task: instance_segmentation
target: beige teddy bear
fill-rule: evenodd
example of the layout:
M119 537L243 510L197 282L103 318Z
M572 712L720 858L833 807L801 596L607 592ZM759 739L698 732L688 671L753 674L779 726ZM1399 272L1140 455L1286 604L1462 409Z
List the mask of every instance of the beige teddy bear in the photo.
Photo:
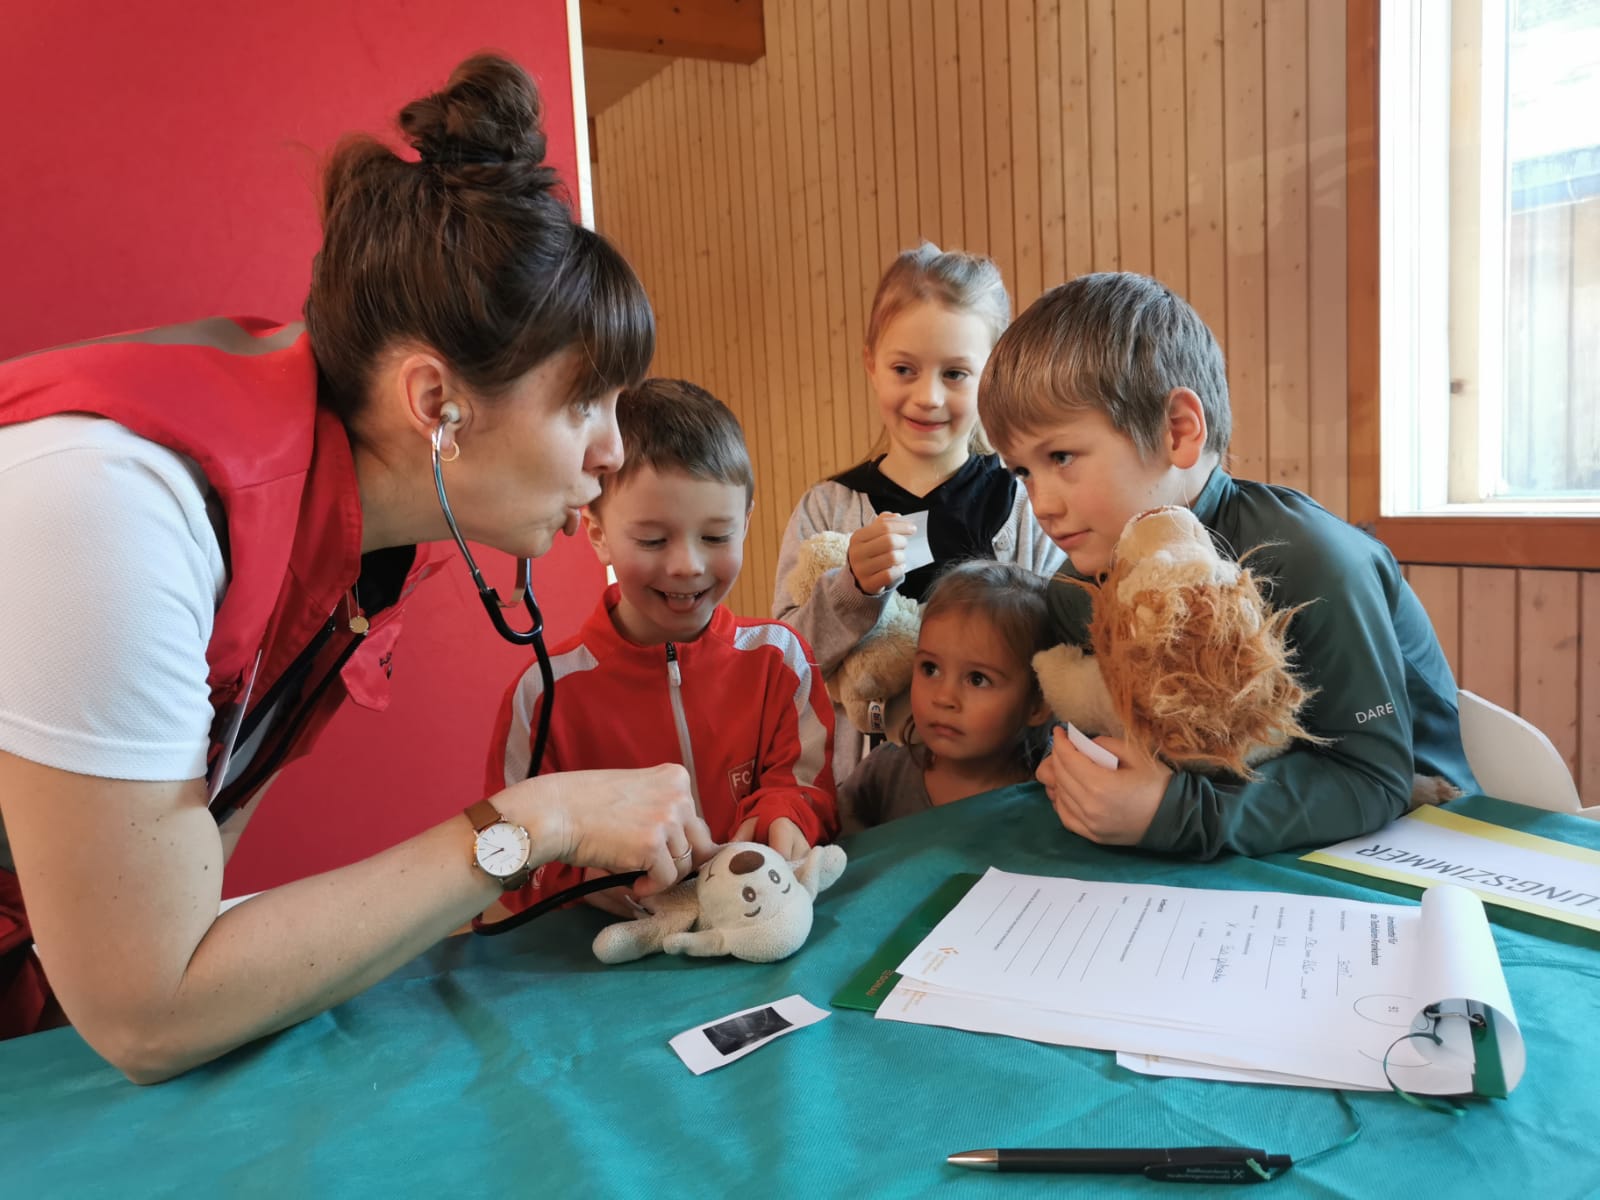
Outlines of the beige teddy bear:
M754 962L773 962L787 957L803 945L812 929L814 897L841 877L846 861L845 851L834 845L813 846L796 867L789 863L776 851L760 843L738 842L728 844L699 869L699 874L641 902L649 914L608 926L597 935L592 946L598 959L611 964L631 961L655 952L700 956L728 955Z
M863 733L881 733L898 744L909 716L909 690L920 625L920 608L914 600L892 591L875 625L845 658L826 681L831 697L843 707L852 724ZM830 530L811 536L801 544L796 564L783 583L792 603L803 604L825 572L837 567L847 570L848 535Z

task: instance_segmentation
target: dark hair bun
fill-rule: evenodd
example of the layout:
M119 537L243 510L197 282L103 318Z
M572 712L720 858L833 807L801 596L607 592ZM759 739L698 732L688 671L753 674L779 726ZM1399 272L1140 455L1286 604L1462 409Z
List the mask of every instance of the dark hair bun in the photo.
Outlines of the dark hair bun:
M441 91L409 103L399 114L399 125L423 163L445 168L514 164L537 168L543 164L546 147L538 89L523 67L503 57L485 53L464 60L454 71Z

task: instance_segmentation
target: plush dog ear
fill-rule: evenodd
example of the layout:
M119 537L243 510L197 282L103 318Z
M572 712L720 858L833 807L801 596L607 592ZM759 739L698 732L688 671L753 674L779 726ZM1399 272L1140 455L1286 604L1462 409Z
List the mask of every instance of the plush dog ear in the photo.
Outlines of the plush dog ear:
M821 891L831 886L842 874L846 864L846 856L842 848L832 845L814 846L795 870L796 878L813 898Z

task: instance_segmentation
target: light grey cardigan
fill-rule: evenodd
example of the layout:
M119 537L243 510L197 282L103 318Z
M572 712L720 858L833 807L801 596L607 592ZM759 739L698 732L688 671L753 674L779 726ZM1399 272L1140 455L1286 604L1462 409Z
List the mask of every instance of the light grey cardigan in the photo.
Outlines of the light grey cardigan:
M866 496L830 479L811 487L801 499L789 521L782 540L776 574L772 615L796 629L810 646L824 677L832 675L844 658L875 626L887 605L889 593L871 597L860 591L847 567L831 569L822 576L809 598L799 604L790 603L784 583L798 561L801 544L818 532L835 531L849 535L873 521L878 514ZM1024 487L1016 484L1012 512L991 541L995 560L1021 564L1046 577L1056 574L1066 556L1045 534L1033 515ZM865 754L865 735L853 727L841 705L835 704L835 778L841 783Z

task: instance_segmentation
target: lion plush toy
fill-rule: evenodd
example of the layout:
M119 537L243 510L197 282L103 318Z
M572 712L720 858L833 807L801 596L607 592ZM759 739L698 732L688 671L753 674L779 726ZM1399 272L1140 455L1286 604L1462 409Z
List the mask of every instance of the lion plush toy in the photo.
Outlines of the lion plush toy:
M1254 777L1253 766L1284 751L1291 741L1325 742L1302 728L1296 716L1309 695L1293 673L1285 633L1296 610L1271 611L1252 572L1218 554L1206 529L1188 508L1165 506L1130 519L1116 545L1110 574L1098 585L1083 584L1093 593L1092 658L1076 646L1060 645L1035 655L1034 668L1052 712L1088 733L1116 736L1176 769Z
M628 962L658 951L695 956L729 955L753 962L773 962L787 957L805 943L812 926L814 896L834 883L844 871L846 852L834 845L814 846L796 867L768 846L738 841L725 846L699 870L698 876L641 901L648 915L607 926L593 940L594 954L604 963Z
M826 681L831 697L843 707L852 724L863 733L881 733L899 743L909 712L908 694L920 625L920 609L916 602L894 591L873 627ZM796 564L783 583L792 603L803 603L825 572L837 567L847 568L848 535L828 530L803 541Z

